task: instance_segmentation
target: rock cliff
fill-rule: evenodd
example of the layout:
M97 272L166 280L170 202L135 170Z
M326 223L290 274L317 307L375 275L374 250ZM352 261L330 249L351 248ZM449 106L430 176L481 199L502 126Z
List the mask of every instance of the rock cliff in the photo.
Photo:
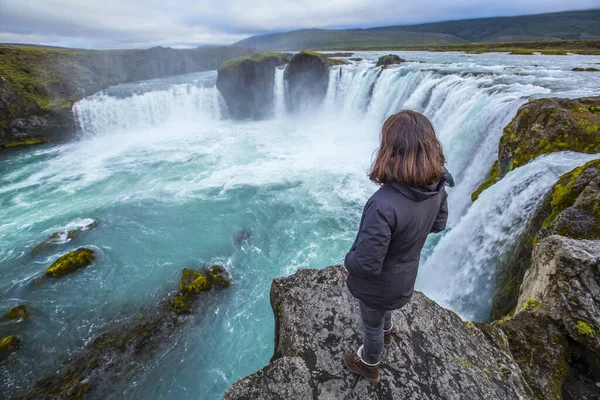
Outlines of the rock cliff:
M71 112L72 104L78 100L112 85L132 81L158 78L172 75L216 69L226 60L254 53L251 49L235 47L215 47L180 50L158 47L145 50L122 50L100 51L34 47L0 46L0 148L70 138L74 130Z
M286 55L279 53L259 53L250 56L233 59L222 65L218 70L217 86L227 105L230 116L235 119L263 119L272 115L274 108L274 85L275 67L286 64L289 60Z
M322 103L326 96L329 79L329 71L327 65L327 59L318 53L304 51L297 54L292 58L285 71L285 79L287 87L287 102L289 110L295 112L308 109Z
M499 145L498 159L493 165L488 178L472 195L472 201L476 200L482 191L495 183L510 171L523 165L540 155L560 151L570 150L587 153L600 153L600 96L575 99L546 98L531 101L520 108L514 118L504 129Z
M349 373L342 364L342 356L345 351L356 350L362 338L358 304L345 288L345 270L341 265L320 270L301 270L289 277L274 280L271 291L271 301L276 323L275 349L272 362L260 371L235 383L225 395L223 399L424 399L516 399L531 398L531 391L508 348L508 340L498 327L463 322L458 315L441 307L419 292L407 306L393 314L395 330L393 347L384 351L381 383L375 386Z

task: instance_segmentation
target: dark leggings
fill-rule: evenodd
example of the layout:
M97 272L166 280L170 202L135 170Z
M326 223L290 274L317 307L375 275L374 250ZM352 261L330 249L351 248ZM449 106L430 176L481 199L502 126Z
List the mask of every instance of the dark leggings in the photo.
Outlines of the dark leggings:
M375 365L380 362L384 344L384 331L390 331L392 328L391 315L391 311L386 311L375 309L359 301L364 330L363 333L363 339L362 354L359 354L365 363L371 365Z

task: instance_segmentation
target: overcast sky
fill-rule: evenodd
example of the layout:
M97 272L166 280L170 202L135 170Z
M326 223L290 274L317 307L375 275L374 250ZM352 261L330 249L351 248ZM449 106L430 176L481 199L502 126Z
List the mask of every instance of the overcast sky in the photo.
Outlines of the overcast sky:
M14 42L90 48L145 48L154 46L191 47L203 44L229 44L255 34L284 31L305 28L334 28L382 26L490 16L505 16L581 9L600 8L600 0L427 0L187 0L0 0L0 42Z

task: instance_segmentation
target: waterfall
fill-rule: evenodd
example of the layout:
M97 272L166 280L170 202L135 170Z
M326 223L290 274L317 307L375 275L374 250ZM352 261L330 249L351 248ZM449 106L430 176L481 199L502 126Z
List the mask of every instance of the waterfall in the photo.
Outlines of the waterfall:
M421 112L431 119L446 154L449 169L455 177L458 186L450 192L449 203L450 213L448 225L453 226L458 222L471 204L470 195L483 180L497 155L497 146L504 127L528 97L550 92L547 88L516 83L508 84L490 75L456 74L444 74L432 71L406 68L390 68L383 70L362 65L331 68L329 85L324 107L330 115L340 111L344 115L364 115L381 123L390 115L402 109L410 109Z
M226 115L226 107L218 90L214 87L204 87L193 84L178 84L165 89L144 92L140 94L134 93L130 96L120 97L112 96L104 92L88 97L76 103L73 108L74 118L84 136L97 135L109 132L118 132L162 126L172 122L179 121L193 122L209 119L220 119Z
M533 161L507 174L504 178L484 192L455 227L441 239L420 269L417 287L445 306L458 312L465 318L484 321L488 317L495 285L495 275L497 263L515 243L538 207L545 195L558 180L560 176L576 167L600 156L570 152L561 152L539 157Z
M284 77L285 67L279 67L275 69L274 97L274 114L275 118L281 118L285 114L286 108L286 97L285 84Z

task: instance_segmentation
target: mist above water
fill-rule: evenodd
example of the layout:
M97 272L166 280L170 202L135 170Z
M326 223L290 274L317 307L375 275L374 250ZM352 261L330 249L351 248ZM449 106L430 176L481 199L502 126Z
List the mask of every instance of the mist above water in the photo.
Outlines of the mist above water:
M532 97L556 96L577 97L599 92L600 83L588 74L571 73L570 68L600 61L600 57L476 55L412 52L399 54L410 62L382 71L374 66L378 53L360 53L366 61L331 68L327 94L323 105L309 114L287 113L283 69L275 71L274 118L264 121L232 121L215 85L216 71L117 86L76 103L73 112L82 129L79 142L15 151L0 160L0 232L1 310L25 302L33 305L36 317L19 332L27 339L20 358L5 371L2 383L10 394L22 393L30 382L55 369L57 361L78 350L85 342L176 288L180 269L204 263L223 263L232 273L233 285L221 298L192 320L140 377L117 390L126 398L218 399L233 381L266 365L273 351L273 319L268 297L271 279L304 268L319 268L341 262L354 238L364 203L377 188L365 176L378 145L380 126L387 116L405 107L425 113L433 122L458 185L450 191L450 231L430 238L423 252L418 289L467 318L486 318L496 259L511 246L542 195L564 172L585 162L590 156L559 154L539 159L513 172L471 204L470 194L485 177L495 157L501 132L522 104ZM59 255L85 244L98 251L99 259L93 266L59 282L33 290L28 283ZM51 234L86 218L101 218L101 225L77 239L38 257L29 257L30 249ZM249 240L238 244L233 238L241 229L252 232Z

